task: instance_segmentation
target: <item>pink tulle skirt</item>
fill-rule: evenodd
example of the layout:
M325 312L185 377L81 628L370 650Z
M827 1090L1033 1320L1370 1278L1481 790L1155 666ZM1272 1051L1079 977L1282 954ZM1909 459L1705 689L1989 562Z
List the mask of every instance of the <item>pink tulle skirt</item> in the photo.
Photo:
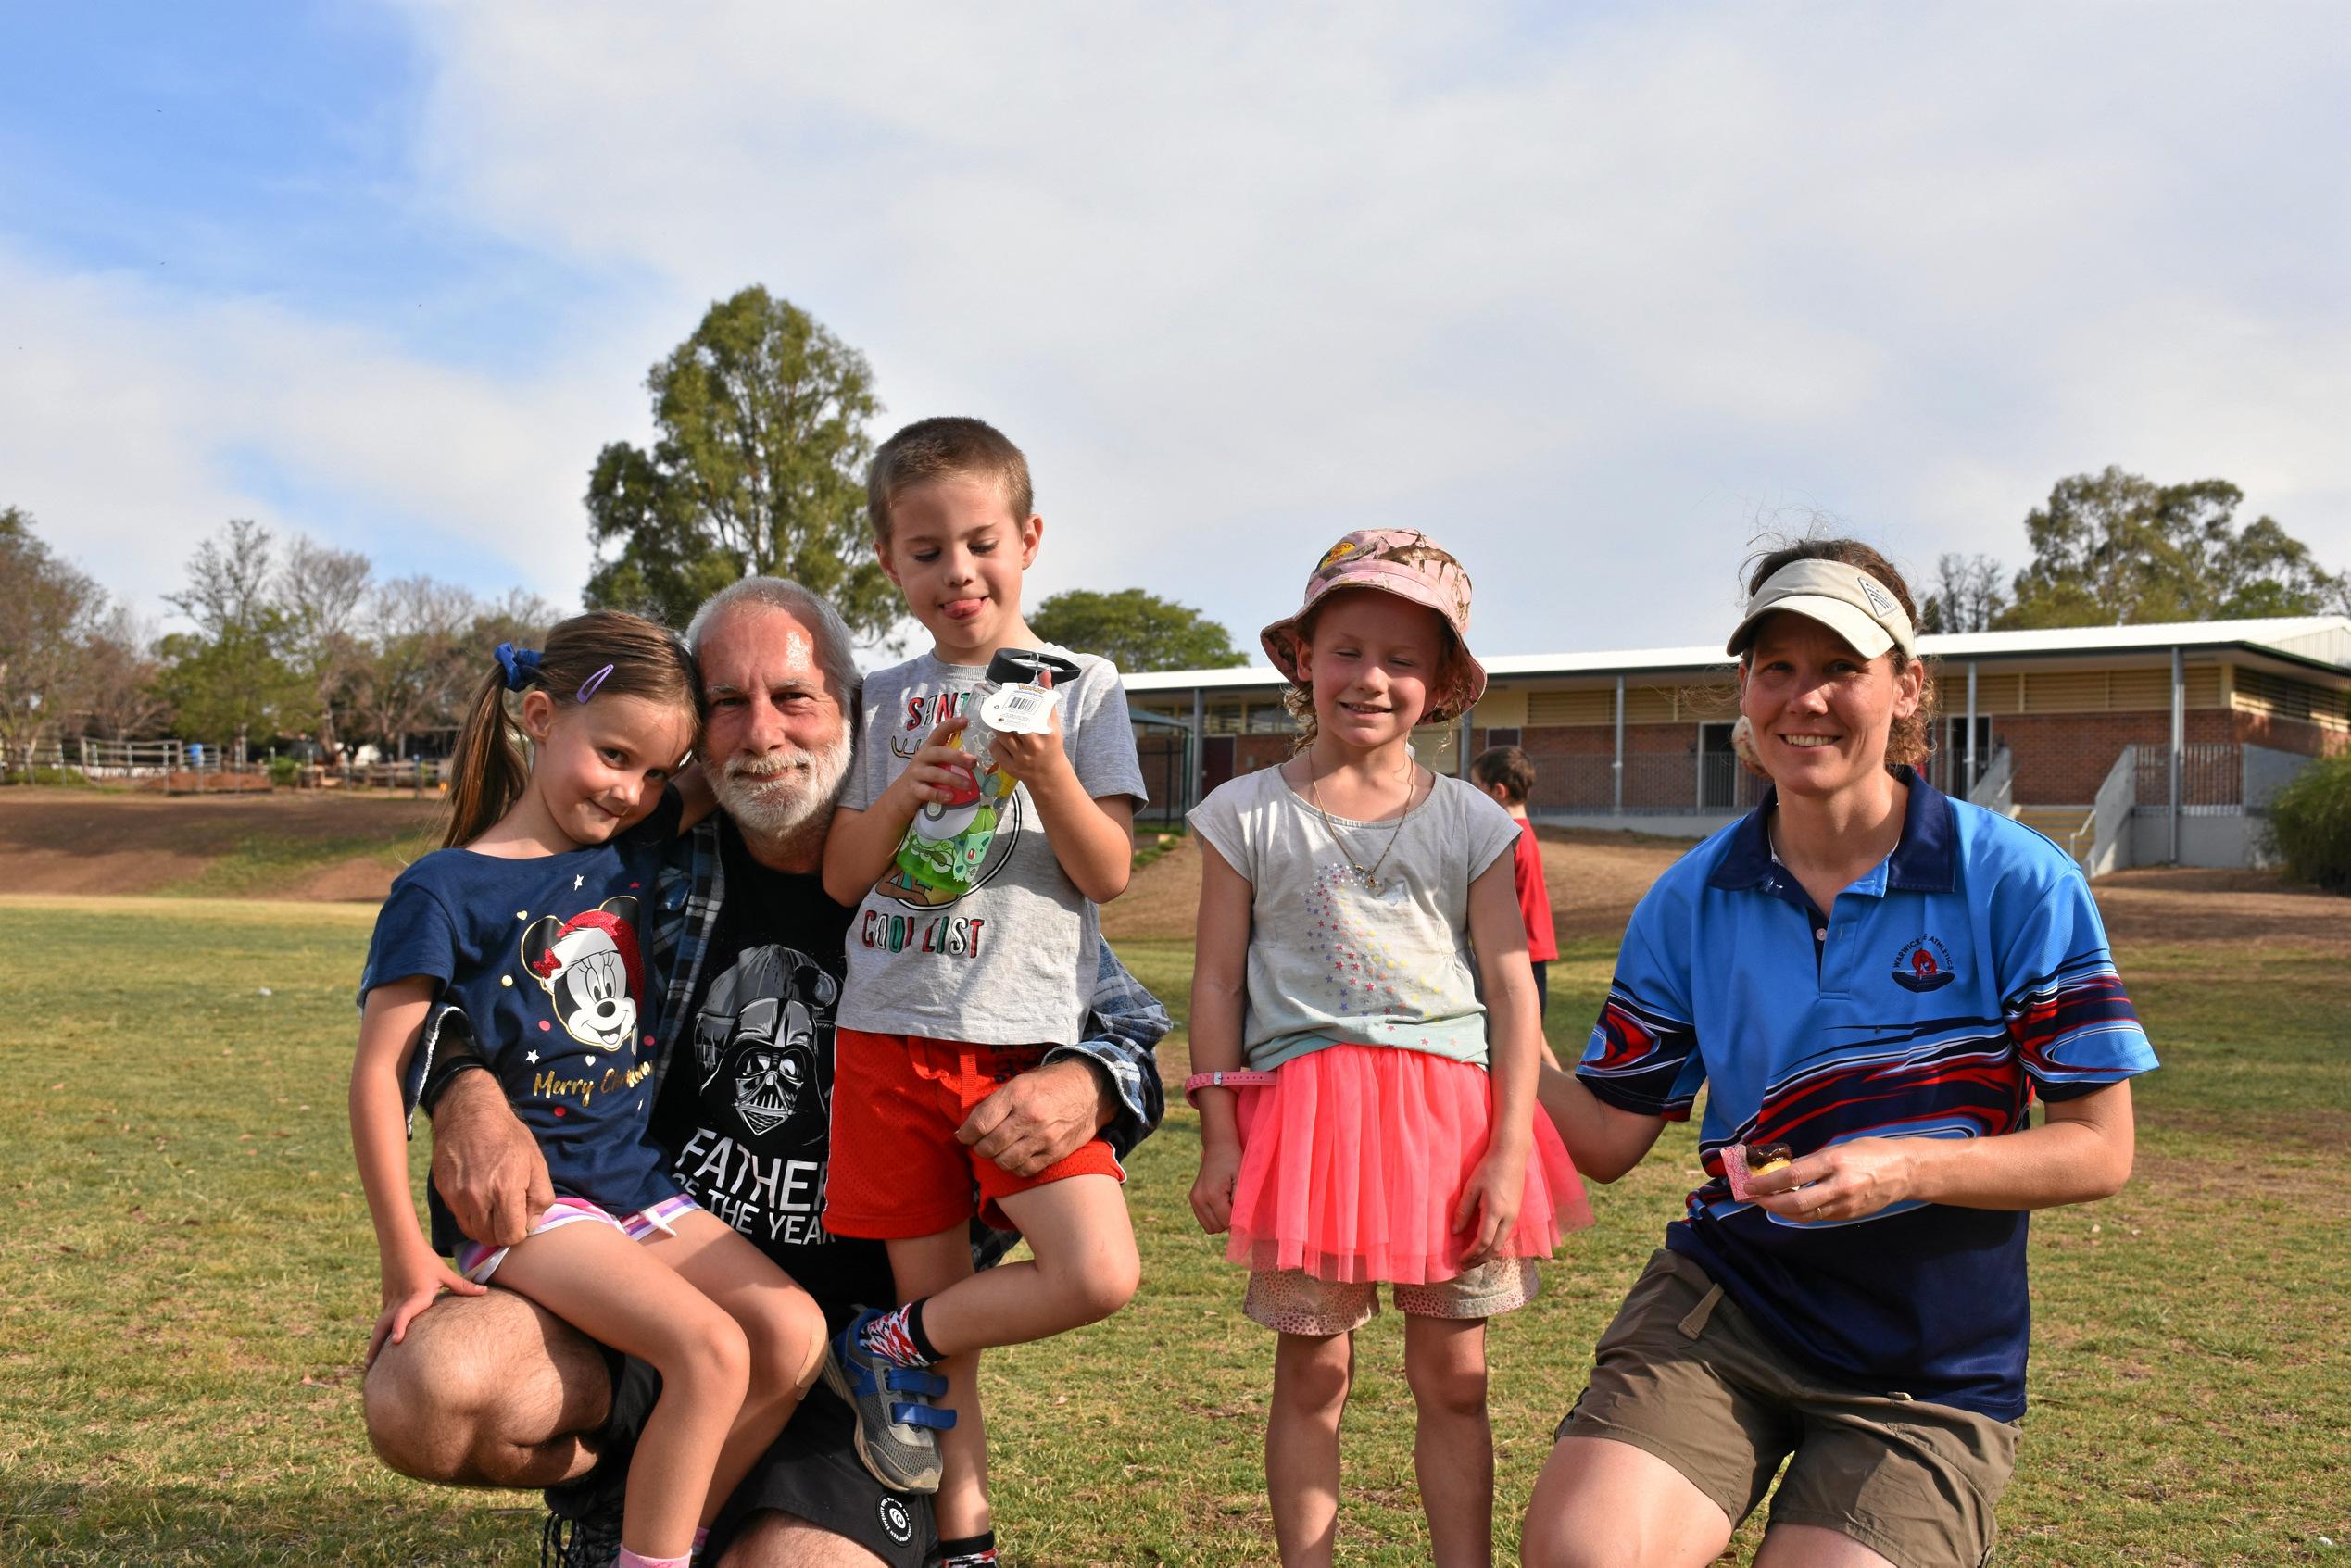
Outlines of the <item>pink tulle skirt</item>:
M1453 1232L1453 1207L1487 1148L1490 1108L1488 1073L1479 1066L1414 1050L1341 1045L1314 1051L1280 1065L1275 1085L1239 1089L1236 1116L1244 1151L1235 1187L1228 1258L1257 1270L1297 1269L1326 1281L1427 1284L1457 1276L1473 1235ZM1550 1119L1538 1112L1519 1212L1501 1252L1509 1257L1549 1257L1564 1233L1593 1223L1580 1180Z

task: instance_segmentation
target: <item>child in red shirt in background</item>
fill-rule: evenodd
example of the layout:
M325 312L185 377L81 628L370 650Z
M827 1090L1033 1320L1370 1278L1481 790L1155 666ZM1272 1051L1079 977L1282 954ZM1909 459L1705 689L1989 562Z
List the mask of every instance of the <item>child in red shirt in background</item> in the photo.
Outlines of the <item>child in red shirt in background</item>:
M1474 783L1503 807L1519 824L1519 836L1514 848L1514 877L1517 899L1528 936L1528 949L1541 1014L1547 1014L1547 965L1558 953L1538 839L1527 812L1527 803L1537 778L1536 769L1519 746L1508 746L1491 748L1475 759L1471 771Z

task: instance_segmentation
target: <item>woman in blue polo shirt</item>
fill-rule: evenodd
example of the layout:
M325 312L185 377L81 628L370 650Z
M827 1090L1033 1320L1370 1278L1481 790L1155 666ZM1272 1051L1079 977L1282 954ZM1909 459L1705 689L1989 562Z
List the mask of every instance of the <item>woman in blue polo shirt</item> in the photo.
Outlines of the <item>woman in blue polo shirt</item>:
M1700 1142L1704 1177L1598 1346L1590 1383L1563 1424L1525 1523L1525 1562L1544 1568L1712 1563L1786 1459L1758 1564L1981 1564L1992 1548L1994 1506L2013 1464L2027 1351L2026 1210L2110 1196L2131 1169L2131 1076L2156 1065L2118 976L2085 880L2062 850L2015 822L1941 795L1912 769L1925 759L1933 692L1916 653L1910 592L1879 553L1852 540L1815 540L1765 557L1727 651L1738 657L1743 746L1774 786L1755 811L1674 865L1635 910L1602 1016L1576 1073L1546 1073L1542 1100L1583 1173L1607 1182L1633 1167L1708 1086ZM1749 1201L1734 1198L1724 1166L1734 1146L1786 1143L1793 1163L1753 1178Z

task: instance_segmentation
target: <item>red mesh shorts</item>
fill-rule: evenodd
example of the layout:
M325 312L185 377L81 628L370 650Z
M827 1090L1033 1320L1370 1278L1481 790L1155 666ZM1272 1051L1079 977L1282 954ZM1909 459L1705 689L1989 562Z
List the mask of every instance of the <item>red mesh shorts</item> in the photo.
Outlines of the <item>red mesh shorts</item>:
M1041 1064L1047 1047L993 1047L841 1028L836 1031L824 1229L840 1236L888 1239L932 1236L967 1222L975 1213L995 1229L1015 1229L998 1204L1002 1198L1075 1175L1101 1174L1124 1182L1124 1172L1105 1140L1096 1137L1034 1176L1017 1176L959 1142L955 1135L973 1110L1011 1079Z

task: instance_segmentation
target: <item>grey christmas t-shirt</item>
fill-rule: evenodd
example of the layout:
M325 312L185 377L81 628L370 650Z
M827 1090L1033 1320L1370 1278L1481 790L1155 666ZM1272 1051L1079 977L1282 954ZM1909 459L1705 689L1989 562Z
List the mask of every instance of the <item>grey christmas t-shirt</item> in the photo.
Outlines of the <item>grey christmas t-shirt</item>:
M1467 915L1470 884L1515 847L1518 824L1492 799L1461 780L1436 775L1430 794L1402 819L1371 822L1325 816L1287 784L1278 768L1266 768L1223 784L1188 815L1190 825L1253 888L1243 1041L1247 1065L1260 1071L1334 1044L1414 1049L1484 1065L1488 1057L1484 1012L1474 989ZM1356 865L1377 871L1368 883Z
M1062 870L1027 791L990 767L982 768L968 797L919 812L896 859L858 909L848 934L849 976L837 1016L842 1026L873 1033L915 1035L984 1045L1067 1044L1077 1040L1098 969L1098 911ZM984 667L949 665L928 653L867 678L857 754L840 804L870 809L940 721L962 712L970 695L986 684ZM1087 796L1146 797L1122 684L1115 667L1101 659L1077 654L1080 675L1055 687L1066 754Z

